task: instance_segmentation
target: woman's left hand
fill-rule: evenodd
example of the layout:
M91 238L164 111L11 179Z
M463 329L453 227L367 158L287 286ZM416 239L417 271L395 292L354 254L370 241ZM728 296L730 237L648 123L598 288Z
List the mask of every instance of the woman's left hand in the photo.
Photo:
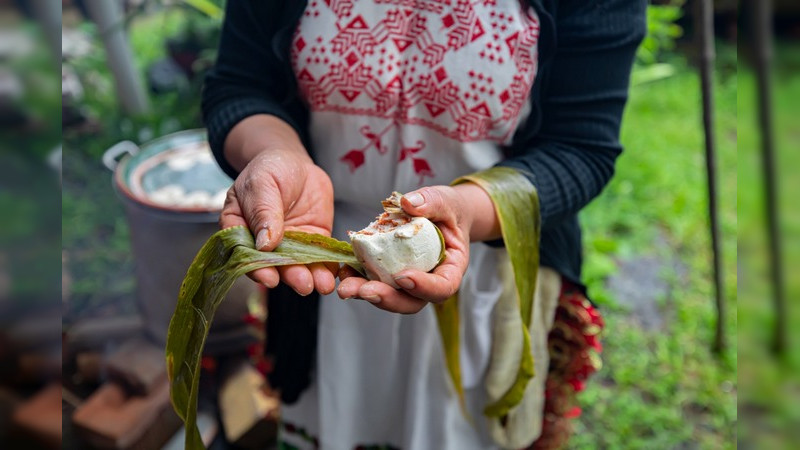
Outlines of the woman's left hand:
M487 194L474 184L468 183L454 187L442 186L426 187L404 195L401 206L408 215L426 217L438 226L444 238L446 256L443 262L431 272L427 273L416 270L408 270L395 274L395 282L403 289L396 289L389 285L378 281L369 281L361 277L352 269L346 266L338 273L341 281L337 291L342 299L359 298L371 302L378 308L397 313L412 314L422 310L429 302L441 304L457 292L464 274L468 266L470 237L478 214L487 212L485 208L489 208L488 217L494 218L494 208ZM476 220L481 226L485 226L486 218Z

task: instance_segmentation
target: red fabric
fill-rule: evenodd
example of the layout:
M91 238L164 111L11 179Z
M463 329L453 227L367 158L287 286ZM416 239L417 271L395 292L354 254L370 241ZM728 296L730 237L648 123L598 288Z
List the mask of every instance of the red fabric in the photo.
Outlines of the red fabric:
M545 408L541 436L528 448L537 450L550 449L558 449L565 446L572 432L571 420L580 416L582 411L578 405L576 395L584 390L587 379L601 367L600 356L602 349L600 337L604 324L601 314L588 300L576 286L564 280L553 327L548 338L550 361L545 394Z

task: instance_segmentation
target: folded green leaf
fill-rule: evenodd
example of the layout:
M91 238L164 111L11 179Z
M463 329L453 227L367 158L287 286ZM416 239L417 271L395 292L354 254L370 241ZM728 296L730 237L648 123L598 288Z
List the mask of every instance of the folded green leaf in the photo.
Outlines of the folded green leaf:
M185 448L191 450L204 448L196 423L200 363L202 352L215 312L236 279L249 272L259 268L297 264L324 262L344 263L363 273L363 269L355 257L350 244L321 235L300 232L286 231L282 243L272 252L262 252L255 249L253 238L249 230L243 227L234 227L215 233L205 244L194 259L181 286L177 305L168 330L166 352L168 375L171 385L171 400L175 410L186 424Z
M453 382L463 413L467 414L462 381L459 354L460 339L459 332L459 323L460 319L459 308L459 299L457 294L445 300L445 302L433 305L437 320L438 327L440 332L444 347L446 366Z
M533 301L539 265L539 253L540 221L538 193L528 179L517 170L506 167L495 167L484 171L459 178L454 183L472 182L483 188L493 201L498 217L505 246L511 260L520 308L520 313L523 320L523 354L515 382L502 397L484 409L484 414L490 417L503 417L522 400L527 384L534 375L534 365L528 328L532 320ZM451 377L455 380L457 375L451 372ZM445 349L451 347L445 344Z

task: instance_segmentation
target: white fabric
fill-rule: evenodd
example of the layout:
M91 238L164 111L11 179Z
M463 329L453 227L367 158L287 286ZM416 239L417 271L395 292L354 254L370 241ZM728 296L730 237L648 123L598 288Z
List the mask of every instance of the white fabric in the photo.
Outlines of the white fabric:
M510 410L505 420L493 419L489 420L489 428L494 442L505 448L523 448L530 444L541 432L546 376L549 365L549 353L547 343L548 332L552 327L561 287L561 281L559 275L551 269L540 267L534 297L532 318L529 328L535 375L528 384L521 402ZM521 359L523 344L522 321L519 311L519 304L511 262L507 260L501 264L503 292L495 306L492 318L492 340L493 344L488 371L484 380L489 402L497 401L513 385Z
M310 128L315 160L332 178L336 201L333 237L346 240L346 231L364 228L380 211L380 201L393 191L407 192L426 185L448 184L458 176L489 168L503 157L498 144L507 143L529 110L528 96L536 71L538 18L518 1L318 0L309 3L292 44L292 60L302 93L311 108ZM414 315L391 314L361 300L342 301L334 294L321 297L315 381L296 404L283 408L284 421L318 439L322 448L342 450L364 445L390 445L406 449L447 449L460 450L496 448L482 411L488 397L483 383L492 351L492 314L503 289L500 269L507 257L505 250L472 244L469 267L459 292L461 315L461 367L470 422L461 409L446 368L442 345L433 308L429 307ZM310 445L295 432L282 432L282 439L303 449Z

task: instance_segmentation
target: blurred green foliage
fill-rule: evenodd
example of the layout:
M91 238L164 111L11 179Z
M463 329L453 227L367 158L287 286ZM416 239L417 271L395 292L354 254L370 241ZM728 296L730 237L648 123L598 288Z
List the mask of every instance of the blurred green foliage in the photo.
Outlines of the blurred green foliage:
M57 307L60 289L60 195L58 174L48 161L49 156L58 148L61 134L60 121L61 106L56 57L45 44L44 35L34 24L24 22L7 31L11 36L19 32L20 42L30 42L30 50L25 52L6 51L0 63L0 75L4 84L2 103L3 113L14 112L18 122L4 122L0 127L0 226L0 322L5 323L20 314L44 307Z
M684 0L672 0L664 4L652 4L647 7L647 34L637 52L636 61L637 65L647 65L659 62L660 58L674 50L676 40L683 35L683 30L676 22L683 14Z
M647 33L637 52L631 77L631 85L634 86L660 80L672 76L676 73L676 68L673 62L675 56L672 52L675 48L676 42L683 34L683 29L675 22L682 17L685 0L672 0L663 4L648 5L647 12Z
M729 335L731 346L720 360L710 353L715 313L711 272L700 92L698 75L680 57L671 56L677 72L670 78L634 87L624 116L622 138L625 149L617 164L617 173L602 195L580 214L585 234L585 276L592 298L601 306L606 318L604 367L579 398L584 410L571 448L605 448L656 449L667 448L736 448L737 341ZM720 182L720 197L726 298L730 306L726 324L731 332L736 329L737 255L736 169L737 165L737 79L735 75L719 76L715 85ZM618 273L621 261L654 255L664 263L662 277L670 287L667 297L658 300L658 309L665 322L662 328L645 329L630 310L623 307L606 285L607 278Z
M800 191L800 179L796 175L796 169L800 164L800 154L795 150L800 134L800 108L796 100L800 94L800 77L796 76L800 52L800 46L779 44L772 87L774 126L779 214L788 312L788 351L783 358L776 357L771 350L776 315L772 303L774 292L770 282L770 269L768 263L764 192L760 145L761 131L758 126L755 77L751 67L740 65L738 106L739 124L738 131L739 153L738 177L739 187L737 196L739 215L739 261L741 276L739 305L740 407L742 418L739 435L742 444L755 448L794 448L800 437L796 424L800 421L800 381L797 374L800 370L800 335L796 324L800 323L800 311L795 300L800 292L800 279L794 275L800 266L800 212L793 194Z
M64 188L62 198L63 245L68 255L67 265L72 275L70 298L63 313L66 324L81 314L91 314L107 308L115 308L120 312L134 310L133 295L135 284L129 241L129 232L122 205L112 187L111 174L100 162L103 152L121 139L141 143L180 130L202 127L200 112L200 93L203 76L198 76L175 91L150 95L151 113L131 117L121 112L114 85L106 64L105 53L96 35L96 28L90 23L80 23L81 30L93 38L93 50L86 55L66 62L77 74L86 92L80 103L90 120L97 122L102 131L98 133L86 133L80 130L64 130ZM206 29L218 28L206 14L188 8L162 8L155 13L133 14L129 20L130 38L137 68L144 74L148 66L168 55L167 40L182 39L199 27ZM213 40L205 44L209 48L216 45Z

